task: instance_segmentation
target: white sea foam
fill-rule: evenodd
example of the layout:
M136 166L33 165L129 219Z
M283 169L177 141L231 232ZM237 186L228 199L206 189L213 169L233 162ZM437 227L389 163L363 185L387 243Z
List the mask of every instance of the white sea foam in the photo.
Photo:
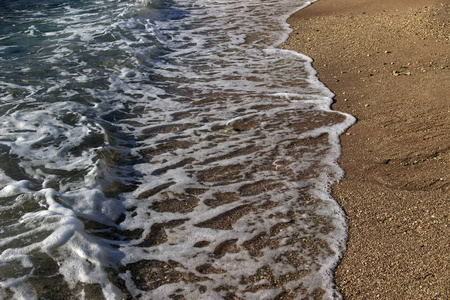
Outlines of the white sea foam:
M1 298L37 299L35 277L62 277L70 292L80 298L89 298L89 285L106 299L119 299L124 296L160 299L179 294L188 299L219 299L230 294L247 299L271 299L287 290L296 291L297 298L321 288L326 299L337 297L331 273L344 247L346 228L343 212L329 194L329 187L343 175L336 162L340 152L338 137L354 120L349 116L330 111L333 94L318 80L310 58L300 54L274 48L286 39L289 30L285 20L295 10L310 3L287 0L213 1L176 1L170 5L161 1L105 1L80 5L73 3L51 6L46 10L30 14L33 22L10 34L26 33L30 39L43 38L41 45L34 40L24 56L11 56L11 61L3 61L6 76L0 76L1 93L0 122L0 213L3 219L0 262ZM161 279L141 278L140 270L167 275L167 284L159 284ZM219 224L220 217L229 214L228 224ZM0 43L0 52L11 48ZM169 208L162 206L167 201L173 204ZM28 74L22 78L14 70ZM277 277L283 284L272 284Z

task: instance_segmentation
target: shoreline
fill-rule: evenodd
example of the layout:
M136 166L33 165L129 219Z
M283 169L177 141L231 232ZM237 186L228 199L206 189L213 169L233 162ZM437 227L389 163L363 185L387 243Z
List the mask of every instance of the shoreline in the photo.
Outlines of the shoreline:
M320 0L290 16L288 22L294 30L281 48L294 50L312 57L320 80L336 95L333 110L349 113L359 119L341 138L342 154L338 162L346 174L342 181L332 188L332 194L346 212L349 228L347 249L335 273L337 287L346 299L446 299L450 293L450 234L448 226L450 206L450 141L448 134L450 127L449 85L450 79L449 38L450 0L362 0Z

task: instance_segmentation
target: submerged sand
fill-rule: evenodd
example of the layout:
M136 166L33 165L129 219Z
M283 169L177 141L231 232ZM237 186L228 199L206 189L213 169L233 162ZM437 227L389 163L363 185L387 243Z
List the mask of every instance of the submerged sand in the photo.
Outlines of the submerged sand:
M448 225L450 206L450 50L450 1L418 0L320 0L290 17L289 21L294 31L282 48L292 49L312 57L319 77L336 95L333 109L353 114L359 121L341 137L343 151L340 163L346 173L345 179L333 188L333 195L343 207L348 217L349 231L348 248L336 272L337 285L346 299L450 299L450 234Z

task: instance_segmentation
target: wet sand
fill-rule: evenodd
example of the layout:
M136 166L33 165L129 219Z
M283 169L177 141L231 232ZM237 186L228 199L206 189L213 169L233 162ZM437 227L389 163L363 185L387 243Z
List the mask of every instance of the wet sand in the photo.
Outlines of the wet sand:
M336 283L346 299L450 299L450 234L448 225L450 206L450 51L450 1L415 0L320 0L290 17L289 21L294 31L282 48L292 49L312 57L319 77L336 95L333 109L357 116L358 122L341 137L342 153L340 164L346 172L345 178L333 188L333 195L343 207L348 217L349 235L347 250L336 272Z

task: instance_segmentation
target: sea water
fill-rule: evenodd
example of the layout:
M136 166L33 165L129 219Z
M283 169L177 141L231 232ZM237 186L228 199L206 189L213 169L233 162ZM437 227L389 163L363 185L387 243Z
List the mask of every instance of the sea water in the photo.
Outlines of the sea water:
M330 188L343 174L336 162L340 151L338 137L354 121L352 117L330 110L333 95L316 77L309 58L296 52L277 49L289 33L286 17L311 2L300 0L41 0L4 0L0 4L0 299L331 299L340 297L333 284L333 271L344 248L347 230L343 212L330 195Z

